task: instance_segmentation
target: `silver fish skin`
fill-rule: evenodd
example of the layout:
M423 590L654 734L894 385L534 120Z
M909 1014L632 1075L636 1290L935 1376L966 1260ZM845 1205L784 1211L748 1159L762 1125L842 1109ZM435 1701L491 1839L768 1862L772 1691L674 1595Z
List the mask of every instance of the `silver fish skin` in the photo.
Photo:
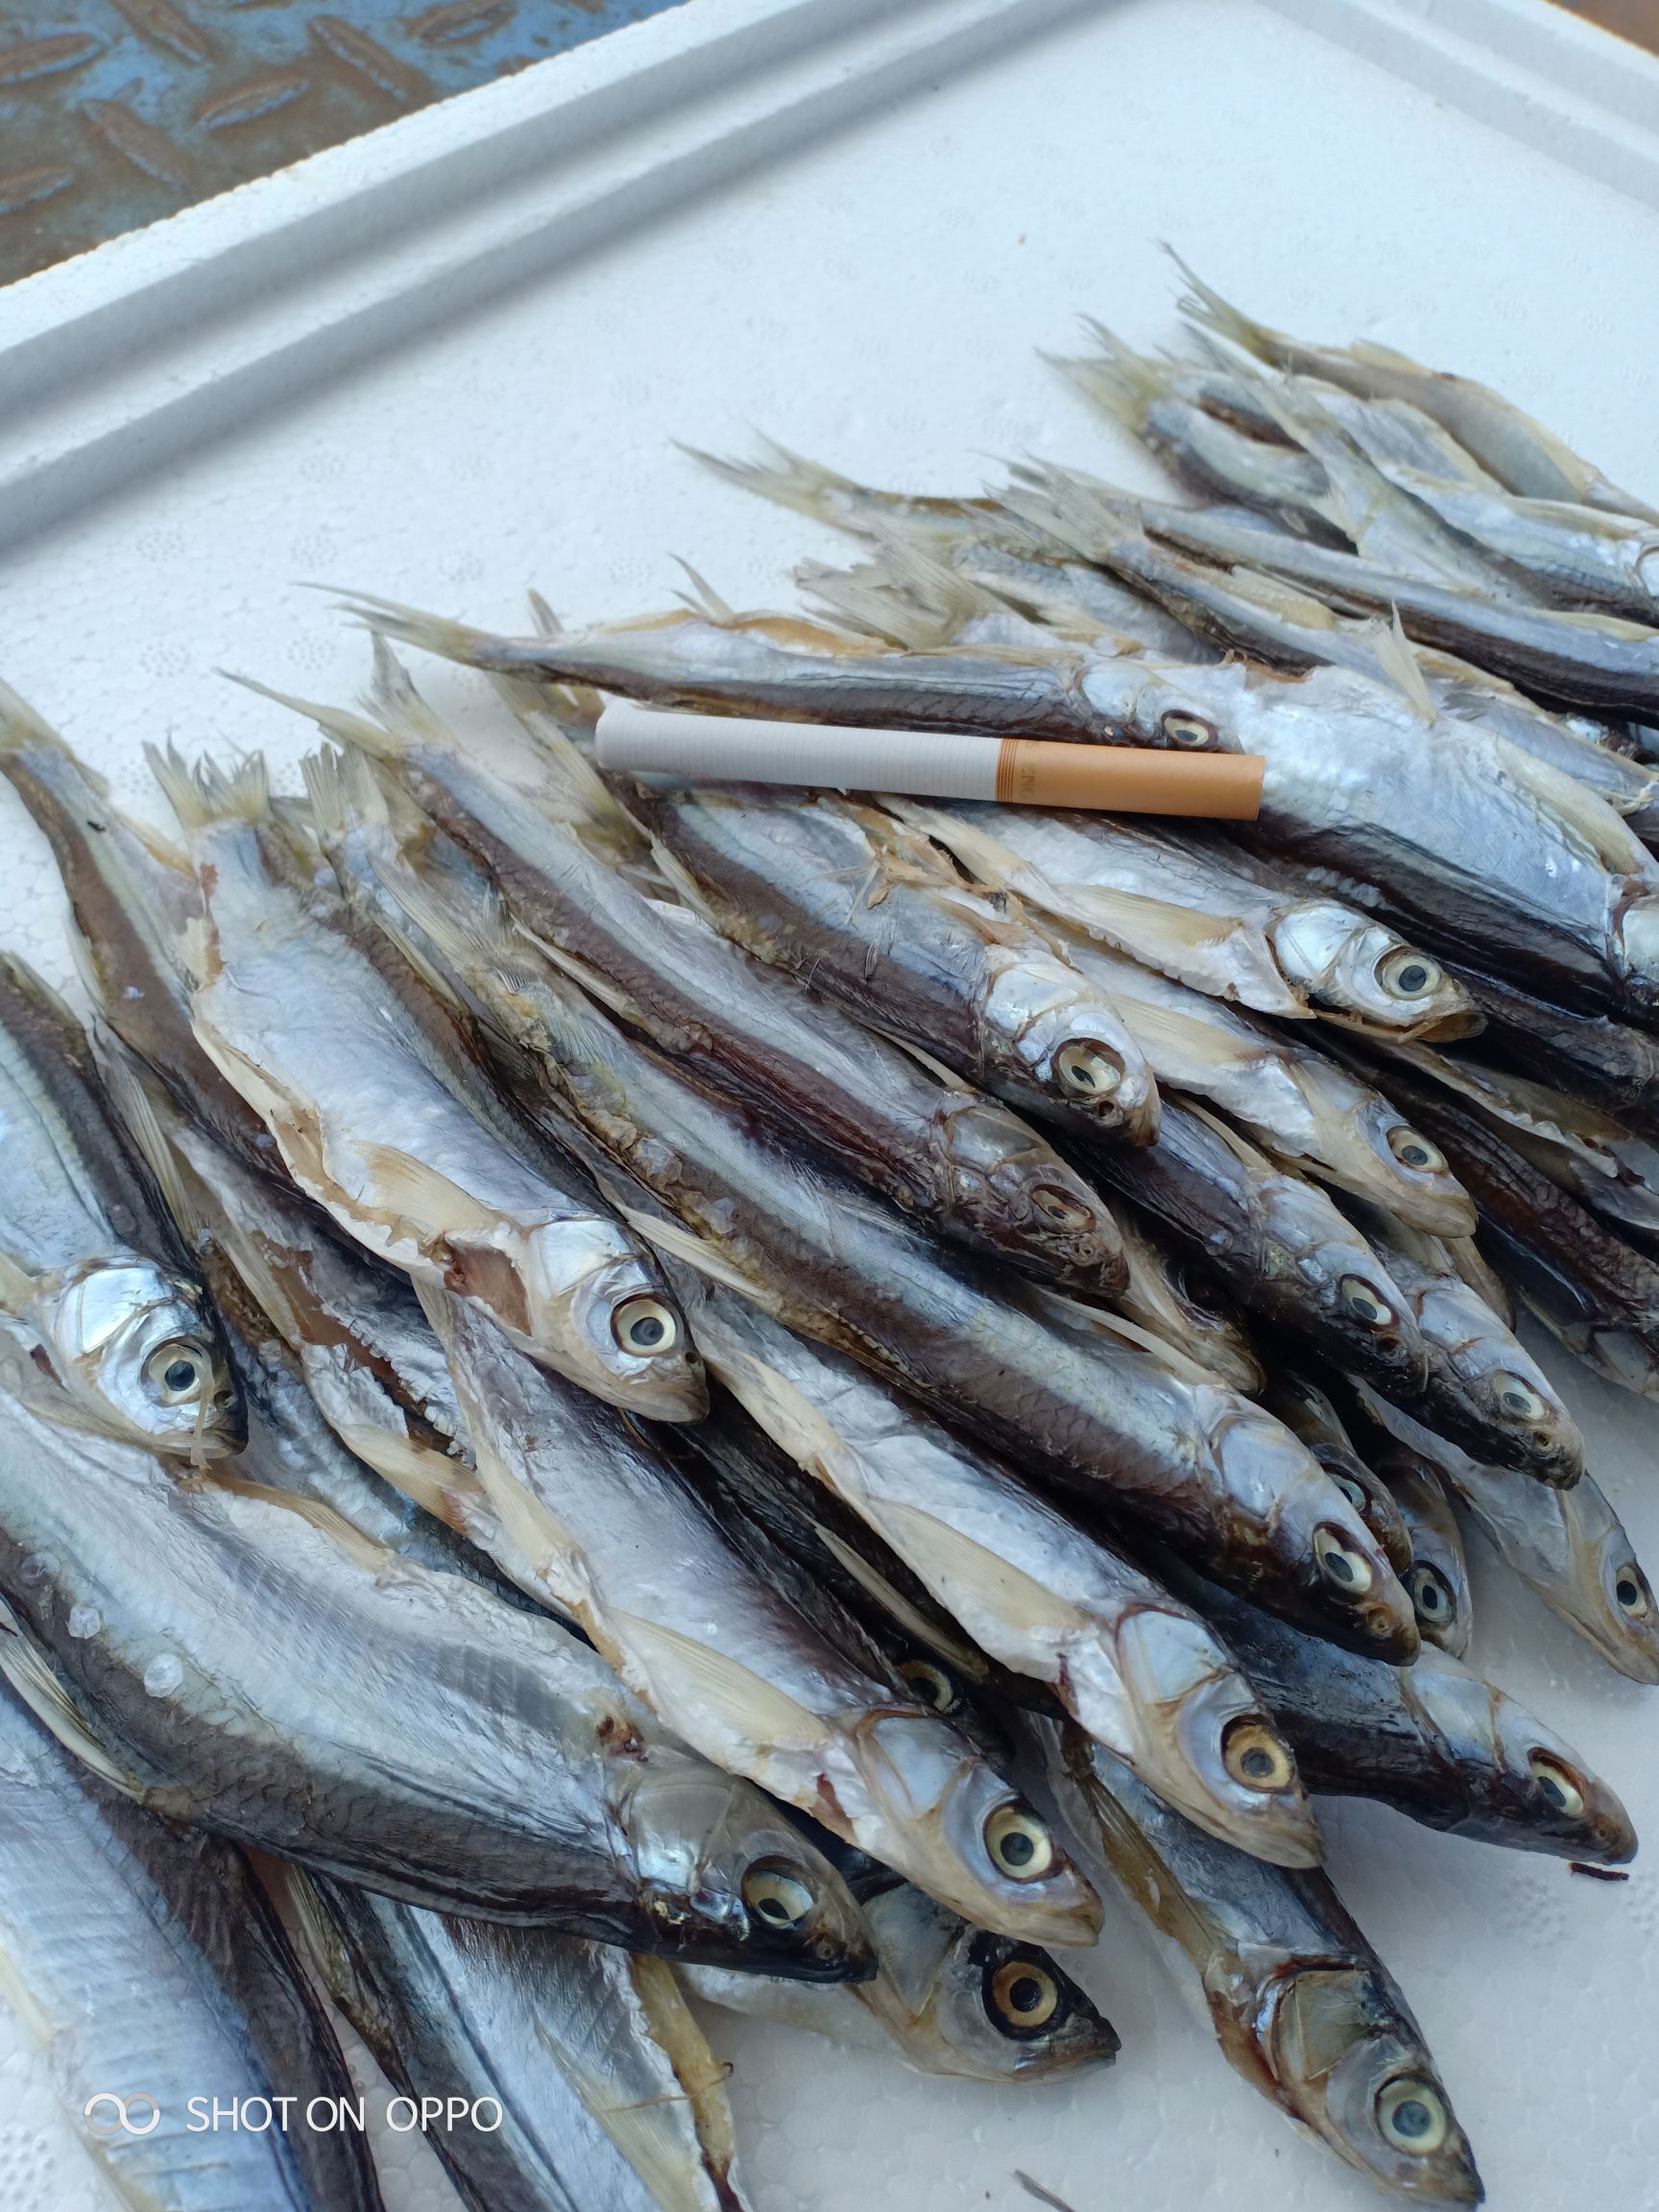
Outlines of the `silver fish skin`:
M1482 1022L1480 1053L1598 1107L1650 1138L1659 1136L1659 1038L1587 1010L1555 1007L1507 984L1471 970L1454 971L1478 1008Z
M19 960L0 954L0 1311L28 1336L85 1415L118 1436L204 1461L238 1449L246 1419L211 1308L140 1162L121 1134L100 1085L84 1030L63 1003Z
M492 877L512 915L553 957L564 957L611 1010L667 1051L694 1058L705 1075L940 1233L1047 1278L1102 1295L1121 1286L1125 1273L1111 1217L1080 1177L1006 1107L963 1085L945 1086L905 1051L721 936L687 908L645 898L568 830L526 805L511 786L480 768L457 736L407 708L408 683L397 670L377 694L387 727L376 742L362 722L313 710L330 733L381 752L422 809ZM340 781L359 837L372 831L377 788L347 764ZM382 811L380 849L365 864L396 876L409 870L397 826Z
M1263 1013L1298 1019L1319 1013L1371 1034L1441 1037L1459 1035L1474 1022L1469 1000L1439 965L1375 918L1315 892L1276 882L1237 849L1164 825L1089 814L955 803L946 807L889 798L888 809L947 849L988 891L1006 894L1200 992Z
M1222 1593L1191 1594L1229 1643L1294 1746L1310 1787L1320 1794L1374 1797L1430 1827L1476 1839L1598 1864L1619 1864L1635 1856L1636 1833L1620 1799L1574 1748L1501 1689L1444 1652L1428 1647L1408 1670L1339 1653Z
M1165 1805L1118 1762L1073 1728L1039 1730L1049 1789L1093 1868L1110 1876L1163 1937L1180 1981L1194 1971L1222 2053L1238 2072L1297 2126L1394 2198L1425 2204L1478 2204L1484 2195L1469 2146L1416 2023L1396 1984L1323 1874L1269 1867L1207 1836Z
M1133 1145L1150 1143L1159 1126L1157 1085L1114 1006L1033 927L965 886L934 847L878 809L823 793L808 800L739 786L698 786L635 780L629 801L676 867L676 883L724 933L771 965L791 971L868 1022L901 1038L1022 1112L1058 1118Z
M1431 1141L1418 1133L1378 1090L1294 1035L1156 973L1133 960L1068 933L1062 941L1068 958L1113 998L1161 1085L1207 1099L1282 1164L1392 1209L1414 1227L1432 1234L1470 1235L1476 1230L1476 1211Z
M184 823L206 902L206 928L192 1014L199 1041L271 1126L290 1174L351 1238L418 1278L475 1298L526 1348L611 1401L661 1418L697 1418L707 1407L703 1382L655 1265L586 1182L496 1096L465 1024L379 933L297 878L294 859L271 820L262 764L255 759L233 780L156 758L157 771Z
M692 1995L713 2006L897 2056L917 2073L1006 2085L1047 2080L1114 2061L1119 2048L1118 2035L1051 1955L973 1927L910 1885L896 1884L861 1900L878 1958L878 1972L870 1983L820 1988L700 1967L680 1968L678 1977Z
M1303 1371L1280 1365L1262 1392L1262 1404L1309 1447L1334 1482L1363 1518L1407 1588L1412 1557L1409 1535L1388 1485L1359 1455L1352 1435L1328 1396Z
M1569 1486L1582 1476L1585 1457L1584 1438L1552 1382L1502 1318L1462 1276L1446 1247L1374 1207L1355 1208L1359 1225L1408 1303L1429 1354L1429 1378L1419 1410L1423 1421L1483 1462L1516 1469L1542 1480Z
M1190 1357L1247 1398L1259 1395L1265 1382L1265 1369L1241 1312L1208 1267L1166 1242L1133 1209L1120 1201L1115 1212L1129 1268L1129 1286L1114 1302L1117 1311Z
M1406 1301L1368 1244L1319 1187L1274 1166L1242 1136L1201 1107L1172 1095L1166 1100L1159 1143L1117 1160L1109 1147L1078 1154L1085 1167L1152 1216L1181 1245L1214 1272L1254 1321L1288 1333L1305 1352L1314 1351L1343 1370L1361 1373L1383 1392L1412 1404L1428 1377L1428 1353Z
M1098 1338L1071 1337L1005 1296L979 1272L857 1190L785 1151L551 976L517 965L465 914L450 917L450 955L479 988L489 988L500 1030L514 1042L522 1091L540 1083L556 1125L574 1121L674 1219L651 1219L617 1190L612 1193L664 1251L733 1284L801 1333L843 1350L1019 1464L1110 1509L1179 1533L1223 1580L1238 1581L1327 1633L1411 1645L1407 1602L1359 1520L1287 1432L1195 1367Z
M826 1863L755 1793L667 1739L594 1653L551 1621L512 1609L460 1575L429 1573L371 1544L314 1503L248 1484L180 1487L151 1454L60 1427L20 1359L9 1359L0 1495L0 1584L7 1609L0 1671L79 1754L151 1809L423 1905L513 1922L544 1923L634 1948L822 1978L868 1970L868 1950L853 1901ZM757 1867L786 1872L807 1903L793 1928L774 1927L744 1899ZM287 1668L272 1656L301 1647L317 1665Z
M208 2090L222 2099L294 2097L301 2112L312 2100L350 2098L353 2090L339 2047L247 1862L232 1844L161 1821L97 1779L6 1689L0 1688L0 1931L10 2006L47 2056L66 2113L120 2204L144 2212L381 2212L381 2197L361 2137L349 2130L227 2129L208 2159L186 2125L188 2102ZM130 2099L135 2129L105 2126L113 2110L99 2098Z
M1568 1490L1536 1482L1511 1470L1483 1466L1398 1410L1371 1402L1383 1425L1437 1468L1457 1503L1507 1565L1614 1670L1635 1682L1659 1685L1659 1602L1613 1505L1588 1474Z
M1179 302L1188 320L1279 369L1314 377L1369 400L1405 402L1431 420L1500 483L1523 496L1588 505L1609 513L1659 522L1659 512L1609 483L1597 469L1572 452L1560 440L1493 390L1469 378L1425 368L1394 349L1364 341L1348 348L1319 347L1254 322L1179 263L1191 291Z
M1292 1762L1221 1650L1191 1610L1023 1486L1013 1475L925 1416L897 1390L831 1351L799 1337L729 1290L685 1285L681 1294L709 1366L777 1441L889 1542L973 1640L1013 1671L1048 1682L1071 1715L1200 1825L1277 1863L1315 1864L1321 1849Z
M429 2138L469 2212L743 2212L723 2076L663 1962L544 1929L509 1928L428 1911L342 1883L287 1870L308 1948L328 1991L400 2093L412 2099L493 2100L502 2116L498 2128L434 2128Z
M106 1025L160 1075L222 1139L255 1163L278 1163L274 1141L264 1123L196 1044L191 1025L188 977L183 963L183 938L202 914L201 892L185 856L150 827L124 815L112 803L105 780L82 762L26 701L0 683L0 769L46 838L61 878L69 907L71 950L89 997Z
M605 1411L526 1360L480 1315L453 1301L435 1318L455 1369L482 1479L516 1541L541 1573L550 1600L576 1619L624 1680L676 1734L730 1772L743 1774L946 1900L974 1922L1036 1941L1089 1942L1097 1931L1097 1902L1011 1789L896 1676L877 1680L756 1572L672 1466Z

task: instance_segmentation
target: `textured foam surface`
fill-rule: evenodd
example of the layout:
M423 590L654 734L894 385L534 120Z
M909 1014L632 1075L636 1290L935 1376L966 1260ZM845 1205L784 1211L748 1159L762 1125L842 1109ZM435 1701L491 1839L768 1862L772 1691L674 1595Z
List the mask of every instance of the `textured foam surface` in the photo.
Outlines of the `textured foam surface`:
M294 579L322 577L511 626L532 584L579 621L667 605L683 553L737 603L780 601L795 559L839 557L837 540L715 485L671 448L672 437L732 449L757 426L853 472L928 489L974 486L999 456L1036 449L1149 484L1158 479L1035 360L1034 346L1065 349L1082 309L1150 344L1175 335L1165 237L1246 307L1312 336L1375 338L1495 381L1607 469L1654 496L1650 364L1659 352L1659 220L1244 0L1124 0L733 186L174 469L0 565L0 673L30 694L133 805L151 808L139 743L268 747L291 770L304 733L213 676L225 664L321 697L349 698L365 674L365 643ZM1116 2071L1022 2093L921 2081L876 2056L715 2016L757 2212L939 2212L1025 2205L1021 2169L1081 2212L1338 2212L1375 2200L1365 2184L1303 2144L1228 2071L1131 1922L1116 1912L1083 1973L1124 2036ZM1659 2201L1659 2111L1645 2080L1659 2024L1659 1884L1643 1862L1625 1886L1577 1880L1562 1865L1435 1837L1374 1808L1339 1808L1327 1819L1335 1879L1417 2008L1501 2212L1640 2212ZM1656 1696L1620 1680L1485 1557L1479 1558L1478 1662L1570 1738L1659 1834ZM93 2212L102 2184L56 2117L48 2068L0 2025L0 2201L12 2212ZM1592 1463L1651 1565L1659 1560L1653 1411L1547 1354L1592 1439ZM0 939L65 978L58 893L43 848L5 791L0 808ZM445 2196L416 2138L401 2136L386 2159L391 2212L436 2212ZM465 682L432 680L434 696L485 710Z

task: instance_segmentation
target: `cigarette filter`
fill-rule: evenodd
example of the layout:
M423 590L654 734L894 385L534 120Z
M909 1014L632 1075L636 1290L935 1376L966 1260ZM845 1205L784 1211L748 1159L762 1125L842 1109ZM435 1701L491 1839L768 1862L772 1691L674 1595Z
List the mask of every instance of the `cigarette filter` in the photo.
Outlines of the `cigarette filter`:
M1264 762L1258 757L1225 753L1176 753L1135 748L709 716L611 701L597 727L597 758L601 767L706 780L829 787L1096 810L1250 821L1259 813Z

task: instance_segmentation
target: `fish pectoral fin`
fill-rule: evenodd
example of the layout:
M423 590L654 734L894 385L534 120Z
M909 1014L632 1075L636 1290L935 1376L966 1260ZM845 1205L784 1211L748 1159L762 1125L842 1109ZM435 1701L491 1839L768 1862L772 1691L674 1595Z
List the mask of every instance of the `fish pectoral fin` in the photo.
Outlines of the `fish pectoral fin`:
M829 1528L814 1520L812 1532L854 1580L920 1643L950 1662L971 1680L982 1680L986 1672L984 1657L968 1640L955 1638L945 1631L939 1617L926 1613L911 1603L872 1563Z
M781 1320L785 1318L780 1302L766 1287L744 1275L709 1242L679 1223L627 1205L616 1188L601 1182L604 1194L628 1225L669 1258L684 1262Z
M1089 1618L1074 1604L940 1518L906 1503L882 1499L870 1516L887 1541L972 1634L988 1615L999 1622L1014 1621L1025 1632L1042 1632L1057 1637L1086 1629Z
M368 1536L325 1502L252 1481L231 1475L208 1474L199 1479L201 1489L266 1504L290 1512L337 1544L370 1573L378 1574L399 1557L388 1547Z
M757 1745L812 1749L822 1744L832 1726L773 1683L715 1648L659 1623L622 1612L609 1615L613 1636L653 1681L670 1685L681 1701L693 1705L721 1732ZM648 1700L662 1712L655 1688Z
M476 1525L475 1513L489 1503L481 1482L466 1462L415 1441L406 1433L366 1423L335 1422L333 1426L346 1447L400 1493L463 1537Z

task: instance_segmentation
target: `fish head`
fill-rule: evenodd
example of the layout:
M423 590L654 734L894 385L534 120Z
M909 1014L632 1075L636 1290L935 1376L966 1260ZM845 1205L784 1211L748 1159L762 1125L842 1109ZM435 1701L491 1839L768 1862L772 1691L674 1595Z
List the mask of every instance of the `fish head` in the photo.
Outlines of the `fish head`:
M515 1333L521 1346L600 1398L644 1418L691 1422L705 1417L709 1407L707 1377L684 1314L653 1260L638 1250L619 1224L597 1220L582 1224L583 1247L572 1265L570 1224L554 1224L557 1235L536 1240L535 1278L526 1286L526 1326Z
M1630 900L1617 918L1614 933L1621 974L1636 1013L1650 1019L1659 1011L1659 896L1650 895Z
M865 1909L881 1959L881 1975L865 1998L882 2015L911 2059L924 2071L1004 2083L1044 2079L1114 2059L1120 2046L1118 2034L1086 1994L1046 1951L972 1926L911 1886L901 1884L867 1901Z
M889 1709L859 1723L850 1739L875 1820L882 1829L881 1856L900 1872L976 1924L1027 1943L1090 1944L1098 1937L1102 1911L1094 1890L1065 1854L1055 1830L955 1731L932 1717Z
M1092 657L1081 677L1080 689L1096 715L1113 726L1122 743L1187 752L1236 752L1242 749L1210 693L1232 688L1226 669L1156 668L1137 655L1101 655Z
M215 1458L238 1451L247 1439L247 1412L216 1318L201 1286L156 1263L137 1259L84 1268L59 1289L42 1325L48 1357L60 1382L110 1431L159 1452Z
M1498 1325L1482 1298L1463 1285L1438 1282L1418 1302L1419 1314L1435 1340L1446 1346L1456 1380L1484 1427L1501 1433L1514 1448L1504 1464L1520 1464L1536 1479L1570 1486L1584 1471L1584 1442L1576 1424L1543 1370L1505 1328ZM1480 1455L1491 1459L1497 1455L1488 1447Z
M995 948L985 1009L991 1032L1007 1040L1020 1080L1032 1086L1069 1117L1080 1114L1100 1133L1137 1144L1153 1142L1158 1128L1159 1095L1152 1072L1110 998L1064 959L1021 948Z
M1359 1966L1305 1967L1283 1977L1270 1995L1267 2020L1258 2025L1277 2093L1297 2118L1340 2155L1396 2196L1428 2203L1478 2203L1484 2196L1471 2149L1431 2058L1407 2015L1379 1976Z
M1513 1699L1460 1671L1447 1689L1464 1689L1491 1711L1490 1734L1493 1755L1490 1776L1482 1776L1482 1806L1507 1833L1503 1839L1562 1857L1601 1864L1620 1864L1634 1857L1638 1839L1628 1814L1612 1789L1595 1774L1577 1752ZM1443 1687L1436 1676L1413 1686L1420 1697L1438 1693ZM1431 1716L1454 1743L1459 1740L1435 1708Z
M1137 1768L1166 1800L1210 1833L1254 1856L1281 1865L1311 1866L1322 1859L1322 1843L1311 1807L1287 1743L1213 1631L1184 1608L1147 1604L1130 1614L1118 1634L1118 1664L1146 1742L1138 1746Z
M1278 1589L1297 1593L1299 1619L1319 1634L1378 1660L1409 1665L1421 1645L1413 1606L1376 1535L1304 1444L1269 1413L1230 1392L1214 1391L1205 1412L1209 1445L1229 1494L1247 1502L1271 1527L1272 1562Z
M1347 1141L1339 1154L1334 1153L1333 1178L1390 1210L1414 1228L1435 1237L1472 1237L1477 1227L1476 1208L1438 1145L1382 1095L1371 1091L1350 1104L1341 1123Z
M1002 1251L1036 1262L1070 1286L1110 1296L1123 1287L1127 1273L1119 1232L1107 1207L1085 1179L997 1101L967 1092L946 1094L934 1126L934 1143L951 1214Z
M635 1769L618 1811L639 1890L661 1934L661 1955L811 1982L866 1981L878 1971L874 1943L852 1891L827 1858L752 1784L723 1774L701 1760L658 1746Z
M1453 1039L1479 1027L1479 1015L1465 989L1431 956L1407 943L1387 927L1336 902L1310 898L1293 904L1272 925L1272 942L1282 970L1289 981L1325 1011L1361 1030L1395 1039Z
M1659 1683L1659 1602L1622 1526L1615 1520L1595 1549L1595 1566L1599 1573L1599 1595L1607 1621L1607 1641L1619 1650L1619 1669L1635 1679Z
M1372 1382L1385 1395L1421 1391L1428 1380L1428 1353L1408 1302L1369 1246L1342 1219L1320 1192L1284 1174L1262 1190L1265 1229L1257 1264L1269 1297L1278 1279L1294 1280L1298 1310L1312 1301L1320 1315L1320 1352L1343 1370Z

